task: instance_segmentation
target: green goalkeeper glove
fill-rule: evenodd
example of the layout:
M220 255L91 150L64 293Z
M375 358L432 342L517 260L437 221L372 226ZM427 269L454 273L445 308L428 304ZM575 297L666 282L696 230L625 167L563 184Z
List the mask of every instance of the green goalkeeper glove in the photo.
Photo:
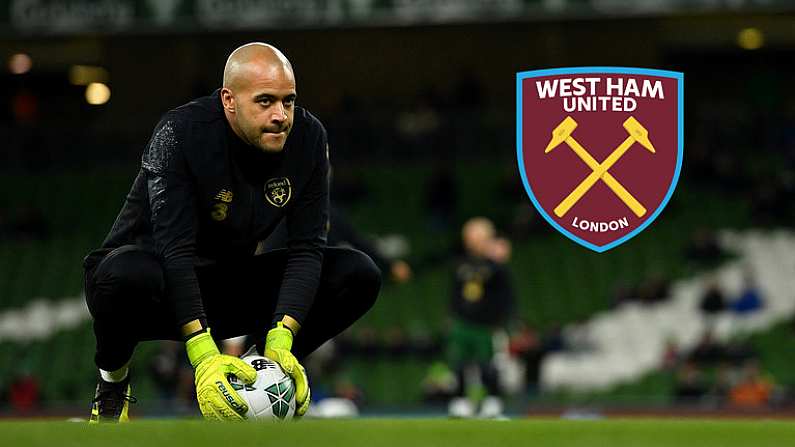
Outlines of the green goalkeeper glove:
M227 374L233 374L245 383L250 384L256 382L257 374L254 368L237 357L221 354L211 336L208 328L207 332L201 333L190 338L186 343L187 354L195 371L195 381L197 398L200 410L206 419L224 421L244 421L248 407L244 400L238 395L227 380Z
M293 334L291 330L284 326L282 322L278 322L276 327L272 329L268 332L266 337L265 356L280 365L286 374L292 378L296 387L296 414L299 418L306 413L310 405L311 395L308 383L308 379L304 368L290 351L292 346L293 338Z

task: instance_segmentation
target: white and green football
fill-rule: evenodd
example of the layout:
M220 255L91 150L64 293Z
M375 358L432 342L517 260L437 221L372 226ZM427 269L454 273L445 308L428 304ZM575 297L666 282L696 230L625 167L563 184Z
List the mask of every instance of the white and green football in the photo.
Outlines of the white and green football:
M249 409L246 414L247 420L262 420L285 421L293 418L296 407L294 382L282 369L277 363L265 357L257 355L244 355L243 359L257 370L257 381L248 386L234 376L228 376L231 385L248 405Z

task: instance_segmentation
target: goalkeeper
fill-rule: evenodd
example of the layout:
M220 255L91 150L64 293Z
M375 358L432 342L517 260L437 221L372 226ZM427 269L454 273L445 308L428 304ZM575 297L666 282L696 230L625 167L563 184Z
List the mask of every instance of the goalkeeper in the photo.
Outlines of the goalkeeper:
M129 363L138 341L164 339L183 340L195 373L196 395L202 415L211 420L241 420L248 408L226 380L229 373L248 383L256 379L254 369L238 358L219 354L215 341L241 335L259 334L259 351L279 363L296 384L297 416L306 413L310 402L309 382L300 360L360 318L373 305L380 288L380 271L366 254L350 249L326 247L329 213L329 166L327 137L323 125L305 109L296 105L296 86L291 64L279 50L264 43L251 43L235 49L226 61L222 89L166 113L157 125L142 158L141 168L112 228L101 247L84 259L86 300L93 319L99 375L90 422L126 422L131 395ZM255 255L258 242L264 240L283 218L290 234L287 248Z

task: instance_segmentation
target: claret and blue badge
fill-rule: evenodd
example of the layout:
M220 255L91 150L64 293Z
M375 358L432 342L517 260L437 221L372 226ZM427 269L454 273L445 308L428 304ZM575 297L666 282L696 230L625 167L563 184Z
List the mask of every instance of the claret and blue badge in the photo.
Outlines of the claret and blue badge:
M519 72L516 77L517 153L518 165L524 187L537 210L554 228L573 241L597 252L603 252L624 243L645 229L658 217L673 194L679 177L683 155L683 73L670 71L622 67L577 67Z

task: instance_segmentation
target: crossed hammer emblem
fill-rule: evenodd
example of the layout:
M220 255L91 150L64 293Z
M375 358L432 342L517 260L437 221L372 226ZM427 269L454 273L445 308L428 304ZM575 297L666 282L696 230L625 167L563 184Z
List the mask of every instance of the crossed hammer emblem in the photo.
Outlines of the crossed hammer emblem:
M648 131L631 115L622 125L630 135L601 163L597 162L571 135L578 125L574 119L568 116L552 131L552 137L545 150L548 153L564 142L594 171L586 177L553 211L559 218L564 216L591 188L600 179L633 211L636 216L641 217L647 212L646 208L630 194L612 175L609 170L636 142L654 154L655 149L648 137Z

